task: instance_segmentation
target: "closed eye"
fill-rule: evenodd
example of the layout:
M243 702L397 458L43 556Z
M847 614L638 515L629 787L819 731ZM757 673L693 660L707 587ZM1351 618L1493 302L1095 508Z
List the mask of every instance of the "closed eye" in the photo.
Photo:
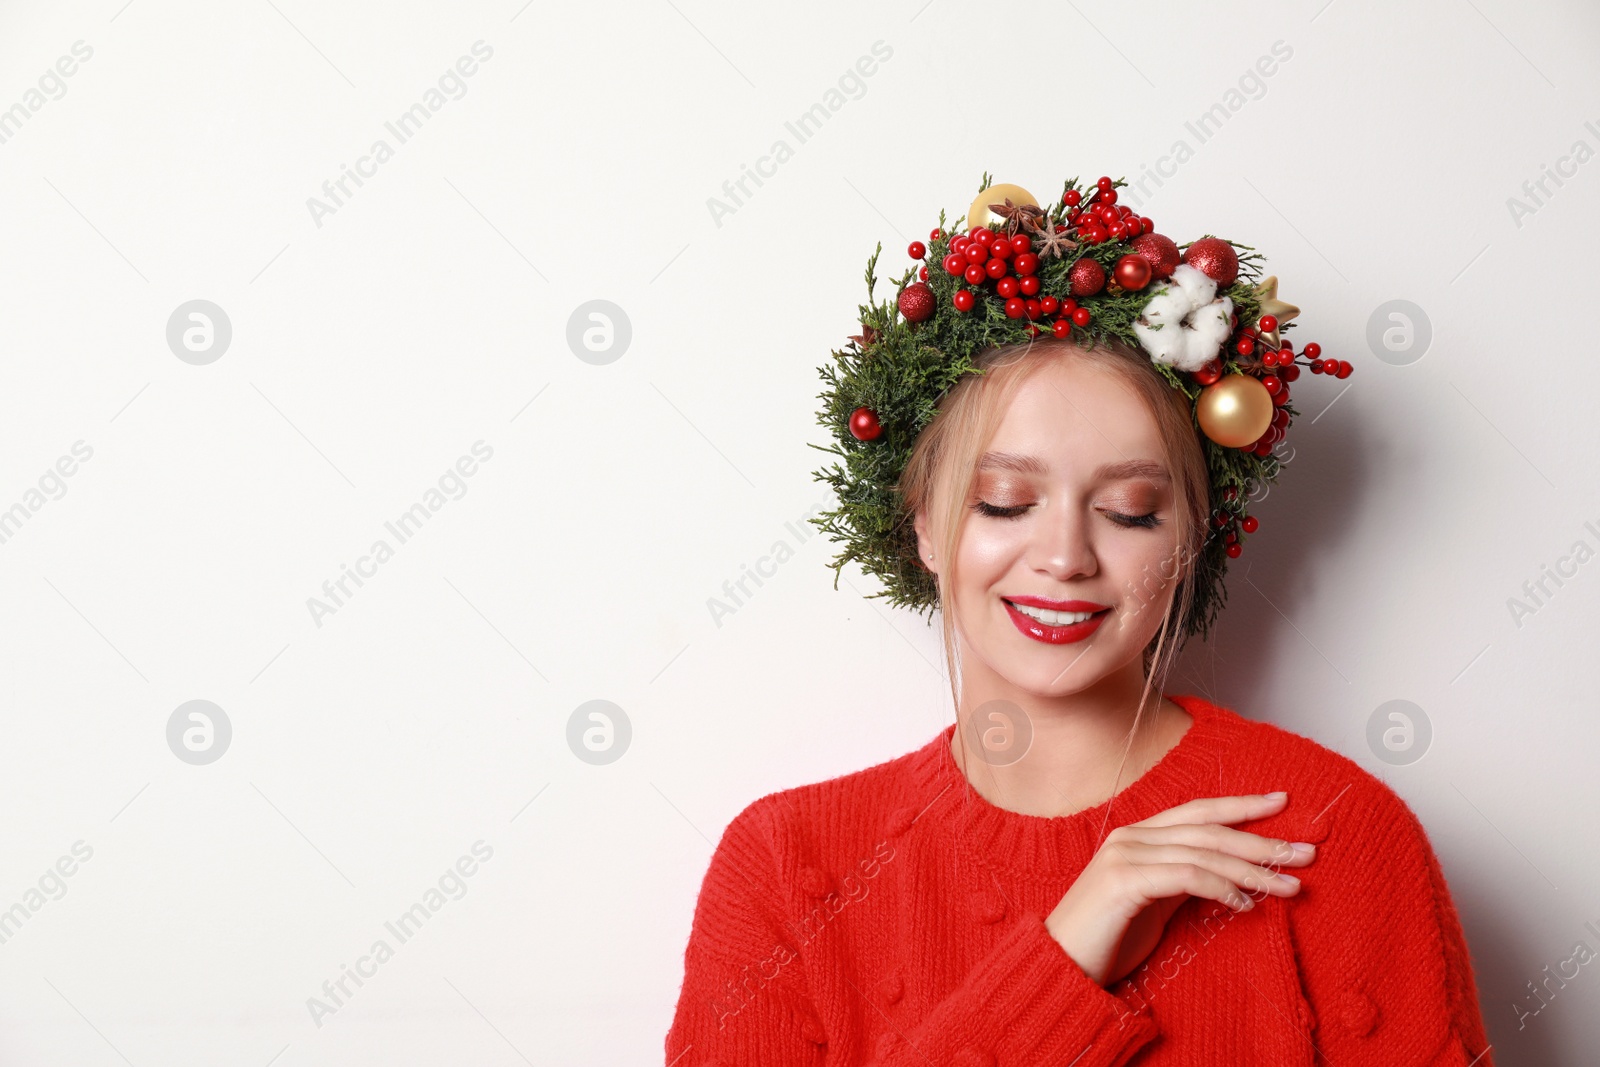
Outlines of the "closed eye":
M1142 515L1130 515L1114 512L1103 512L1111 521L1125 528L1153 528L1161 524L1161 520L1153 512ZM980 500L972 505L972 510L988 517L1010 519L1019 517L1033 505L1019 505L1007 507L999 507Z

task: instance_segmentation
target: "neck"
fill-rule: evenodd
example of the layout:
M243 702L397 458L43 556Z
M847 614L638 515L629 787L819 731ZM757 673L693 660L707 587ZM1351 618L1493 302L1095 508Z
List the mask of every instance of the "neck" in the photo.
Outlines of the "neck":
M1039 694L1018 688L972 655L964 658L962 693L956 733L950 746L957 765L978 793L995 806L1025 814L1049 817L1071 814L1102 803L1133 782L1173 747L1192 721L1152 684L1146 694L1146 681L1137 658L1084 690L1064 695Z

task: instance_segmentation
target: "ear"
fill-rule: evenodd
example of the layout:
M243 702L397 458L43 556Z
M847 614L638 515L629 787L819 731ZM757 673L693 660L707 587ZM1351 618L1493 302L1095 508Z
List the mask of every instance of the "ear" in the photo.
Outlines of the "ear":
M939 573L940 562L936 557L937 552L925 510L919 510L914 516L914 528L917 539L919 562L923 568L935 574ZM934 556L933 561L928 558Z

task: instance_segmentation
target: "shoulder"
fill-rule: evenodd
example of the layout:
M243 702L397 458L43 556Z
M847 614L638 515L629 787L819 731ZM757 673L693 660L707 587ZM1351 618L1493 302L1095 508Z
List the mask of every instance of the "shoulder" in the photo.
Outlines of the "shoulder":
M770 792L747 804L730 822L717 849L763 850L779 881L820 889L829 877L821 872L845 870L883 855L889 840L905 832L939 792L933 783L933 765L947 733L943 732L919 748L861 769L814 782Z
M1360 837L1401 835L1426 843L1420 822L1405 801L1385 782L1345 754L1268 721L1247 718L1232 709L1191 697L1180 701L1188 711L1213 717L1218 795L1287 791L1290 799L1282 813L1247 827L1253 833L1274 834L1292 840L1319 843L1341 830Z

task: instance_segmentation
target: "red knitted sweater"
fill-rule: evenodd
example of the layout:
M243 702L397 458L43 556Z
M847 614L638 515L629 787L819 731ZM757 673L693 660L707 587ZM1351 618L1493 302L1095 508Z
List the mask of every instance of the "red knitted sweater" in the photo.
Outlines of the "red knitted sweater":
M664 1051L670 1067L928 1067L933 1064L999 1067L1237 1067L1241 1065L1491 1067L1467 945L1438 863L1416 815L1391 790L1354 762L1307 739L1192 696L1167 694L1193 717L1193 725L1155 766L1105 804L1063 817L1028 816L991 805L968 784L949 751L954 724L914 752L858 772L764 796L740 812L722 834L701 888L685 953L685 976ZM1089 979L1049 934L1043 922L1095 852L1102 832L1199 797L1279 791L1290 793L1285 811L1235 828L1319 846L1295 897L1265 896L1244 913L1192 897L1175 913L1157 947L1135 971L1106 989Z

